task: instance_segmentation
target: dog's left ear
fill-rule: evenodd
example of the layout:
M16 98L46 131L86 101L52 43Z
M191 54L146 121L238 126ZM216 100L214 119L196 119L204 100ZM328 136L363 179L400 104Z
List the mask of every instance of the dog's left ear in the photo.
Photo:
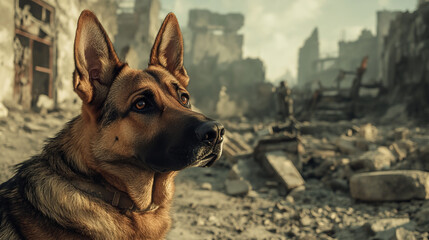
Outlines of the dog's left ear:
M176 17L173 13L169 13L166 17L159 31L151 51L150 61L150 65L161 65L170 72L173 76L177 78L182 85L186 88L189 82L189 78L185 69L183 65L183 54L184 56L183 40L179 25Z
M84 10L81 14L78 21L74 46L75 70L73 80L74 89L84 103L97 107L103 102L113 81L114 73L121 65L113 46L105 30L95 15L90 10Z

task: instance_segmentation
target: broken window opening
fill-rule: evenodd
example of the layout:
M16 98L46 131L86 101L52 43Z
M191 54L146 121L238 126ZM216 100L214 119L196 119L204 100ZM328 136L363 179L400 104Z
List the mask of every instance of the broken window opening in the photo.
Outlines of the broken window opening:
M54 61L53 52L54 30L53 26L54 8L48 4L41 0L15 0L15 28L14 53L15 75L14 96L17 102L25 109L29 109L35 106L40 95L43 94L53 98Z

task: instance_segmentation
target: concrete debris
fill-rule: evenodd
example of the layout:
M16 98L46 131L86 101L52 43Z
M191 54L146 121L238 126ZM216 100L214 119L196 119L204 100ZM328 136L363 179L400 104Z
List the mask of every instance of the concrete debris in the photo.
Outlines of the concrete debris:
M417 224L421 231L428 232L429 232L429 207L425 207L427 208L420 209L414 216L413 220L416 221Z
M201 189L211 191L212 189L212 185L210 183L206 182L201 184Z
M27 122L29 123L25 123L23 127L23 130L29 133L37 132L41 132L46 130L46 127L44 127L35 123Z
M378 132L377 128L371 124L369 123L360 127L359 130L358 135L360 136L367 141L368 141L372 142L376 140Z
M239 180L226 180L225 182L225 186L227 194L233 196L243 196L247 195L252 188L249 182L245 180Z
M42 94L38 96L38 99L36 104L37 108L41 111L49 111L54 109L54 100L43 94Z
M388 148L381 146L383 147L378 147L377 150L371 151L366 152L356 159L355 159L350 162L350 166L355 170L369 170L371 171L376 170L389 169L393 162L395 162L396 158Z
M409 218L388 218L386 219L382 219L371 221L366 223L362 226L362 230L367 233L369 239L390 240L411 240L416 238L413 233L406 228L413 228L413 223L411 223Z
M244 141L243 141L241 136L240 135L240 134L227 131L224 138L225 138L224 149L223 148L224 155L230 158L236 159L237 158L249 156L253 153L253 149Z
M3 105L4 104L0 102L0 118L6 118L8 115L8 109Z
M349 137L347 137L343 135L335 140L335 144L339 151L344 154L349 155L355 154L355 153L359 152L359 150L355 145L355 138Z
M397 143L393 143L389 148L395 155L398 159L399 160L401 161L407 157L407 152L403 149L399 147Z
M415 199L429 199L429 173L416 170L394 170L390 171L382 171L356 174L351 177L350 182L350 192L352 197L359 200L368 201L403 201Z
M268 152L263 155L259 160L262 165L271 173L273 174L288 191L299 186L304 185L305 182L298 170L295 167L291 160L287 159L283 151L277 151L273 152Z
M397 140L401 140L408 139L408 138L410 134L410 130L408 128L402 127L398 127L400 128L395 128L393 134L393 139L397 141Z

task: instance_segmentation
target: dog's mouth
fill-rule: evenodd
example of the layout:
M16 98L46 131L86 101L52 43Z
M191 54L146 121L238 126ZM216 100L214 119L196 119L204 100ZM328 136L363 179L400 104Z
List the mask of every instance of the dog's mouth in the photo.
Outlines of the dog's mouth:
M142 157L138 157L138 159L143 160L146 166L155 171L162 173L162 172L177 171L187 168L192 167L210 167L219 159L221 155L222 149L221 144L210 149L195 148L186 150L182 147L181 148L175 147L170 149L166 151L167 154L151 161L152 160ZM165 160L158 161L163 158Z
M209 167L213 165L216 160L220 157L220 154L217 154L212 152L205 157L201 159L196 161L195 163L190 166L194 167Z

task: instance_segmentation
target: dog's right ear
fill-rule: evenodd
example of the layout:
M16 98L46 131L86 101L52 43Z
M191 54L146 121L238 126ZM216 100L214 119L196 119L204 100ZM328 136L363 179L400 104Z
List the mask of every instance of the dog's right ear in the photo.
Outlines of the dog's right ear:
M74 89L85 104L98 105L102 103L105 99L114 77L114 72L122 65L115 52L112 44L106 32L97 18L90 10L84 10L81 14L78 21L74 46L75 72L74 71L73 82Z

